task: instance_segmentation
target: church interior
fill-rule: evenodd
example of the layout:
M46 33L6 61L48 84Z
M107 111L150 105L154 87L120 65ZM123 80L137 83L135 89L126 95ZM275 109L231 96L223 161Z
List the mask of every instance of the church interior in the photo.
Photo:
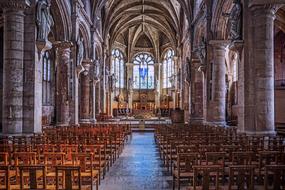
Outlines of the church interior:
M183 190L198 189L278 190L285 189L285 0L0 0L0 189L13 190L31 189L72 190L90 189L97 190L162 190L179 189Z

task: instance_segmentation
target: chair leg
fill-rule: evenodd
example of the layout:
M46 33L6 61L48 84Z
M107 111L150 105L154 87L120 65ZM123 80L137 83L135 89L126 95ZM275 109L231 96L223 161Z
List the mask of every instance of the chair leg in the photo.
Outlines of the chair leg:
M96 189L97 190L99 190L99 180L97 176Z
M173 174L173 179L172 184L173 190L175 190L175 176Z

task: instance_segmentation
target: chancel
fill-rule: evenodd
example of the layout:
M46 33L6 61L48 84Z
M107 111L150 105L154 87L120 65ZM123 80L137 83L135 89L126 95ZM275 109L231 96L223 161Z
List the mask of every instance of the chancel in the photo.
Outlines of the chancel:
M11 0L0 0L0 185L0 189L12 190L33 189L79 190L83 189L110 190L230 189L269 190L285 189L285 0Z

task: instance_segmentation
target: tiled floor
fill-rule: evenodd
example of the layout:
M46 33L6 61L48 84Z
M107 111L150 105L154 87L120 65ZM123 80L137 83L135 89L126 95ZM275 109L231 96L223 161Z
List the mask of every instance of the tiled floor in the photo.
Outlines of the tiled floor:
M105 178L102 182L99 189L102 190L159 190L166 189L164 190L172 189L172 178L165 168L162 167L162 163L159 157L159 154L154 141L154 133L133 133L133 137L131 141L129 141L120 157L110 169Z

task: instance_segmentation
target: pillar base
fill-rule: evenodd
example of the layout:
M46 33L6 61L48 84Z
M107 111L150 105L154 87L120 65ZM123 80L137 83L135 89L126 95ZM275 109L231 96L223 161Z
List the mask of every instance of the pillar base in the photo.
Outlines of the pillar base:
M69 125L68 123L57 123L56 126L61 127L65 127Z
M205 123L205 122L203 118L194 118L190 119L190 123L189 121L190 125L204 125Z
M248 135L255 136L255 135L257 136L261 135L259 136L276 136L277 132L275 131L245 131L237 130L238 133L244 133Z
M211 122L213 121L207 121L209 122L204 123L208 125L217 126L226 127L227 125L228 124L224 121L215 121Z
M81 119L79 123L82 124L88 124L92 123L91 119Z

